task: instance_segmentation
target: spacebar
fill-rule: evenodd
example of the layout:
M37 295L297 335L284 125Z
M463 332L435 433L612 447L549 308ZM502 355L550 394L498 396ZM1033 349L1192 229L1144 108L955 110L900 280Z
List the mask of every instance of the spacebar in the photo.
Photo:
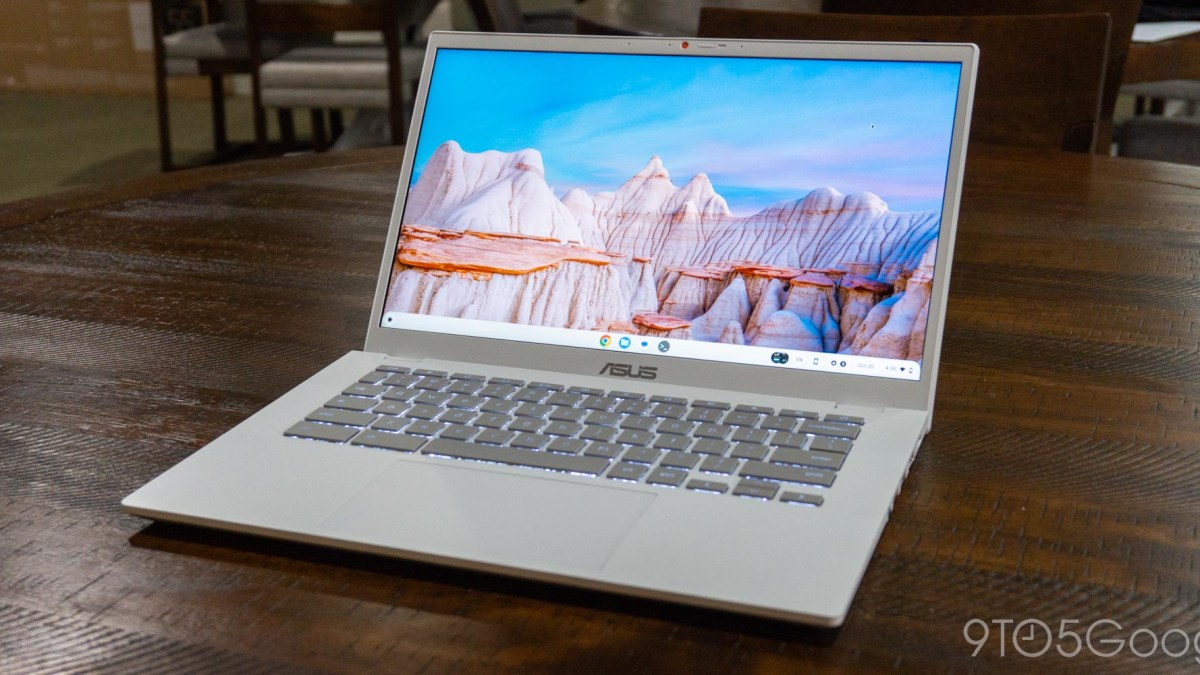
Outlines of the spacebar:
M439 438L428 441L422 448L421 454L490 462L588 475L598 475L608 467L609 460L602 457L572 456L517 448L493 446Z

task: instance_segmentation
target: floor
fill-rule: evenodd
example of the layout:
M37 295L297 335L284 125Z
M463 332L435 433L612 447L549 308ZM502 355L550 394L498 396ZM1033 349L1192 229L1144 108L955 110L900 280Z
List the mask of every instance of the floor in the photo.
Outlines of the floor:
M59 191L86 184L114 181L155 174L159 171L158 143L154 100L150 97L89 95L12 91L0 91L0 203ZM184 162L195 159L211 148L210 104L204 100L174 99L172 103L172 137L177 161ZM250 141L253 136L249 100L234 98L226 105L231 139Z

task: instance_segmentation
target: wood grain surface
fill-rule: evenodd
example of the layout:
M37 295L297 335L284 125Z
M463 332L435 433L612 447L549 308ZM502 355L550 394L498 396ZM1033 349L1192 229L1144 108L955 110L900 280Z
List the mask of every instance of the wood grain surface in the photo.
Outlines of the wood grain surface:
M1196 671L1200 616L1200 169L1103 157L978 148L969 159L933 431L923 445L843 629L832 633L462 571L143 520L120 512L118 500L341 354L361 345L399 167L399 149L285 159L180 173L0 206L0 673L85 672L709 673L1086 671L1093 673ZM1083 633L1093 624L1092 647L1066 658L1076 646L1060 629ZM1043 621L1054 634L1049 642L1033 623L1014 641L1011 629L1024 620ZM984 624L990 637L974 652Z

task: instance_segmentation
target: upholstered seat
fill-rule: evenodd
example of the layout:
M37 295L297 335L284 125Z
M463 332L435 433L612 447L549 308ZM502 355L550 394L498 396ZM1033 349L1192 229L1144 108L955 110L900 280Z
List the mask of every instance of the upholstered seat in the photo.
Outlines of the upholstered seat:
M259 72L263 106L284 108L301 107L322 108L376 108L387 109L389 105L387 53L385 47L328 45L296 48L264 64ZM409 81L419 75L423 52L414 48L401 48L401 71Z

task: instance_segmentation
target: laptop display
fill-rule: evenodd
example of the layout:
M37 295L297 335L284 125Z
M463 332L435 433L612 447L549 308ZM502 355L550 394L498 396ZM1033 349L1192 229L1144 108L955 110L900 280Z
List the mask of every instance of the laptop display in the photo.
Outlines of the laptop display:
M436 52L382 322L387 327L752 365L920 380L934 261L942 219L961 72L960 63L580 53L444 48Z

